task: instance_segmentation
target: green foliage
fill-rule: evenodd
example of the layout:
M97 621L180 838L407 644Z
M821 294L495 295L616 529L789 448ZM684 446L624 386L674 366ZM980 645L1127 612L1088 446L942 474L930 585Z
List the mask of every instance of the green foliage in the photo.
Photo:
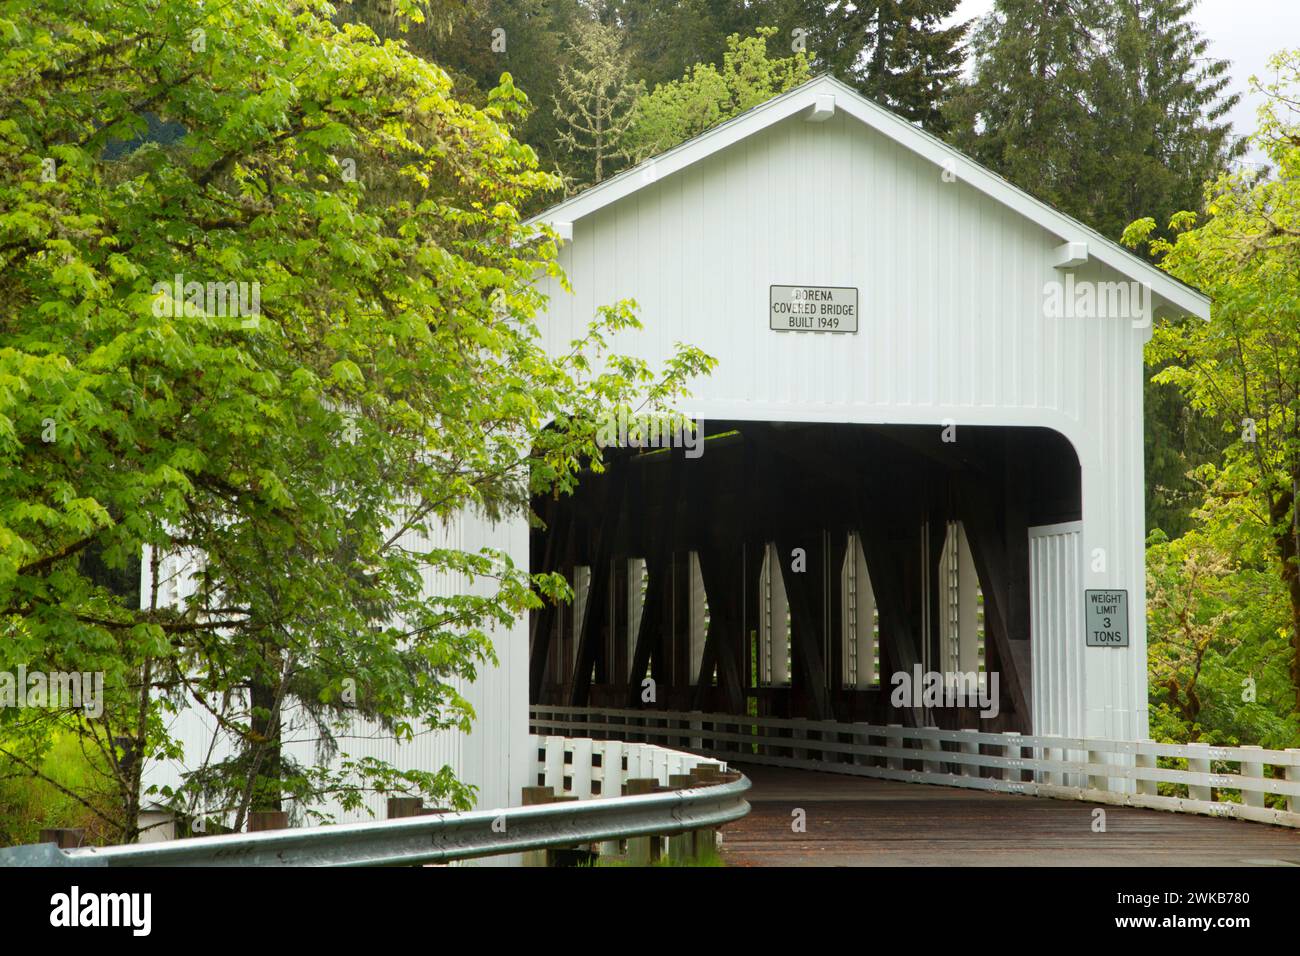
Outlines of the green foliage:
M1163 367L1154 380L1177 387L1195 411L1216 424L1227 441L1221 462L1200 467L1195 474L1205 493L1204 505L1197 518L1214 547L1247 568L1271 573L1284 599L1279 603L1254 593L1238 595L1261 613L1271 608L1251 647L1262 654L1267 647L1289 668L1291 713L1300 711L1300 522L1296 493L1300 485L1300 325L1296 321L1300 290L1300 127L1293 112L1294 90L1300 83L1300 54L1290 51L1273 59L1280 80L1267 90L1257 142L1275 165L1278 177L1267 180L1244 174L1224 175L1209 189L1204 222L1188 211L1171 218L1172 241L1156 235L1156 222L1149 218L1134 222L1125 233L1126 242L1146 245L1170 274L1207 292L1213 300L1211 321L1167 324L1157 328L1149 347L1149 359ZM1277 647L1268 634L1285 635L1285 645Z
M577 22L574 36L567 43L565 62L560 66L555 114L560 123L559 139L570 155L577 175L573 190L602 181L618 161L628 157L625 139L632 117L632 108L641 91L641 83L630 80L630 60L623 48L623 35L619 29L592 19Z
M566 38L573 33L576 23L590 15L579 0L447 0L439 5L445 17L446 29L434 15L427 18L428 25L402 30L407 21L393 18L385 12L389 0L356 0L339 11L343 17L363 20L383 34L403 38L415 54L439 65L454 78L460 99L482 106L503 72L509 72L517 86L528 94L528 107L514 119L514 135L536 151L541 168L570 172L570 158L558 141L559 125L554 112L558 88L557 65L562 62ZM523 207L529 211L536 212L557 198L553 192L539 191Z
M947 109L955 145L1032 194L1115 239L1134 218L1154 214L1161 224L1180 209L1199 209L1200 188L1245 147L1233 143L1226 115L1240 97L1226 94L1228 63L1206 57L1208 40L1198 34L1190 18L1195 0L1143 0L1119 5L1097 0L997 0L993 12L978 24L971 39L976 66L972 82L953 98Z
M533 492L571 489L576 469L600 455L593 432L605 408L645 400L666 405L712 360L683 348L661 372L608 353L609 335L638 325L629 302L611 304L566 355L552 359L539 342L537 276L558 274L552 235L523 225L519 209L558 183L511 133L529 103L507 73L478 107L457 99L447 73L359 23L337 22L324 0L237 0L201 7L184 0L0 0L0 463L0 667L104 673L105 712L0 711L7 753L37 774L53 736L73 734L107 775L114 800L94 810L119 839L135 837L135 807L149 799L218 810L239 827L249 810L286 806L296 812L330 798L399 788L462 805L472 796L445 771L400 778L369 761L344 762L346 780L318 772L339 752L338 731L360 717L402 739L415 728L467 728L475 715L458 688L494 659L492 636L556 587L513 566L506 555L446 547L440 529L465 508L493 517L522 512ZM166 724L182 705L205 710L236 744L232 755L213 755L180 791L141 792L142 765L179 754ZM186 133L173 142L109 151L146 130L145 110ZM285 720L318 740L316 761L298 765L281 746ZM123 595L100 571L127 571L147 548L143 590ZM182 283L246 283L242 304L173 287ZM425 575L461 582L456 594L426 597ZM191 579L171 579L187 563Z
M103 827L99 818L85 803L101 802L106 795L101 788L104 777L82 751L75 735L63 734L48 740L49 747L39 766L41 776L34 776L28 768L0 757L0 847L37 843L42 828L82 828L87 831L87 842L96 842ZM0 737L0 748L10 743Z
M1280 578L1248 551L1234 552L1234 529L1211 521L1173 541L1157 531L1148 543L1148 649L1152 739L1170 742L1202 741L1222 745L1249 743L1282 750L1300 743L1300 717L1292 707L1293 693L1287 668L1288 602Z
M721 67L708 63L694 65L681 79L660 85L637 100L624 144L637 160L659 153L806 81L811 76L807 55L800 53L784 58L770 58L767 53L768 40L776 32L774 28L761 28L755 36L742 39L738 34L728 37Z
M810 50L818 65L900 115L938 133L948 125L941 108L950 91L958 86L965 56L964 42L969 23L942 25L959 10L960 0L866 0L826 2L822 0L804 0L798 6L797 24L808 29Z
M756 0L739 4L730 0L608 0L604 5L606 22L616 23L625 33L635 75L650 88L679 78L694 65L719 62L727 48L727 38L734 34L749 35L764 24L775 23L792 0ZM773 52L789 52L789 38L787 34L774 40Z

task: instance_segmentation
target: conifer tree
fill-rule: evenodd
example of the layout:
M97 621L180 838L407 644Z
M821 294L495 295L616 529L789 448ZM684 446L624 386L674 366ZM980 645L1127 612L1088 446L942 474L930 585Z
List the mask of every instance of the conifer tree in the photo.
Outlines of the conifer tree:
M969 24L948 22L956 12L960 0L836 0L805 0L799 12L808 32L809 51L824 68L896 113L933 130L941 130L946 122L940 107L949 90L958 84L965 54L964 40Z
M567 48L569 60L559 70L555 114L560 123L558 134L560 142L574 154L575 162L570 171L574 186L599 183L611 172L611 166L628 156L623 140L632 119L632 108L642 89L642 84L631 80L629 59L623 48L623 36L618 28L595 19L580 22Z

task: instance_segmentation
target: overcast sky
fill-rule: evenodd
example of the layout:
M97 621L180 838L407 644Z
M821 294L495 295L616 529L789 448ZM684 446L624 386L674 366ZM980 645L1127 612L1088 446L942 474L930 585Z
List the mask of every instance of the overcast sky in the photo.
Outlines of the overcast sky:
M1248 135L1255 130L1257 109L1262 98L1251 93L1249 79L1253 74L1266 83L1273 78L1267 69L1267 60L1274 53L1285 47L1300 47L1300 0L1201 0L1193 14L1205 36L1210 40L1209 54L1230 61L1231 88L1242 94L1242 100L1230 116L1237 135ZM989 12L994 0L962 0L957 20L975 18ZM1260 158L1248 155L1247 160Z

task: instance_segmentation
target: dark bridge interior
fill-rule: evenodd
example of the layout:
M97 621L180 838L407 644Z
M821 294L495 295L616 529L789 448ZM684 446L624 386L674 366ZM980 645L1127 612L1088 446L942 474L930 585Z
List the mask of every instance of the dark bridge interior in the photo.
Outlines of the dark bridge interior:
M1047 428L707 422L700 457L688 458L682 449L605 449L606 472L585 474L573 496L534 499L533 508L546 525L531 535L532 570L561 572L575 589L575 602L534 611L530 622L530 692L533 703L680 710L1030 732L1030 593L1027 528L1080 518L1080 471L1068 440ZM997 676L998 714L981 719L979 706L897 707L891 702L891 675L919 667L928 672L966 672Z

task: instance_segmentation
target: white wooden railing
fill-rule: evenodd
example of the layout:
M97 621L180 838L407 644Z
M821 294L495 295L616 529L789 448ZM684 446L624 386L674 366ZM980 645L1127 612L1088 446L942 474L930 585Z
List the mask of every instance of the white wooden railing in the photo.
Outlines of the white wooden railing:
M534 705L530 712L535 734L582 734L595 738L615 736L627 742L652 741L698 754L745 763L829 771L898 781L944 785L1233 818L1300 828L1300 749L1272 750L1247 746L1230 747L988 732L701 713Z
M707 765L724 772L728 769L725 762L649 743L635 743L618 740L583 738L549 735L533 735L531 742L535 748L534 776L536 785L550 787L558 795L576 796L580 799L620 796L624 783L632 779L656 779L660 787L669 787L673 776L689 775L696 768Z

